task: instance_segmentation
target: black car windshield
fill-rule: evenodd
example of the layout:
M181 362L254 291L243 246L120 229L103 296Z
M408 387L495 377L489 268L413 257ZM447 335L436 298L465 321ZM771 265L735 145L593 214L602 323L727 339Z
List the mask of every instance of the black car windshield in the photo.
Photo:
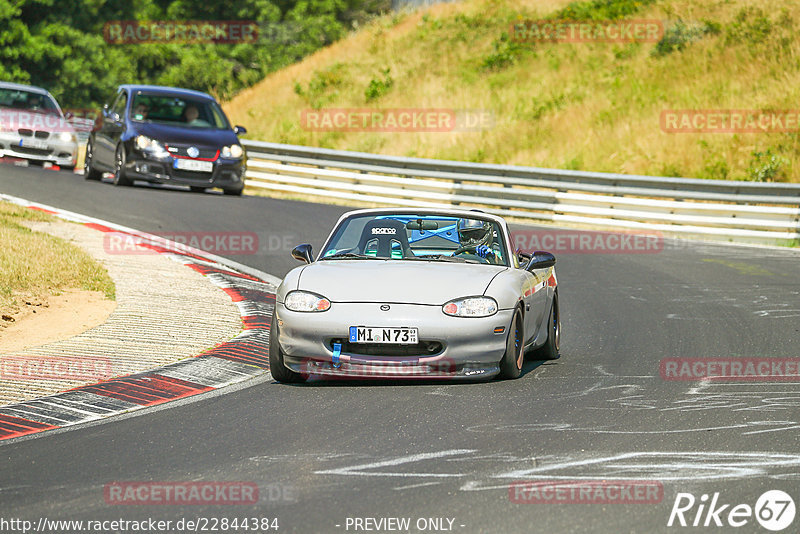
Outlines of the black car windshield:
M0 107L13 109L34 111L51 114L60 115L59 108L50 96L45 94L16 89L4 88L0 88Z
M149 122L183 126L200 129L230 129L229 123L217 102L206 100L198 100L171 95L139 93L135 96L131 107L130 116L131 120L138 122Z
M495 222L477 218L430 214L405 214L374 214L352 217L342 223L322 252L321 260L352 259L385 259L409 261L432 261L470 263L481 263L508 266L508 256L501 227Z

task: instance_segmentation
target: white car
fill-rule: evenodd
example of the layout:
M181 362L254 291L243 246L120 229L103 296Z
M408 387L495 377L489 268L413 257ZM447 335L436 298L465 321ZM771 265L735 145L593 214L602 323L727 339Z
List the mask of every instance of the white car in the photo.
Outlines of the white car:
M0 157L9 157L20 158L33 162L48 162L70 170L76 165L78 142L75 129L69 122L70 114L65 115L52 95L44 89L33 86L4 82L0 82Z

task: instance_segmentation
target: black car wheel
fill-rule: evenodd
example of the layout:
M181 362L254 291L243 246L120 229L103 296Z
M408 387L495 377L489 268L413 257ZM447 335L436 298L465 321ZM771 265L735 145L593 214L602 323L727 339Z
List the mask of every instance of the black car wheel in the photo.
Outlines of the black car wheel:
M559 358L560 343L561 323L558 296L557 290L554 295L550 313L548 320L548 338L545 344L537 350L534 354L537 359L547 360L551 360Z
M222 190L225 195L240 196L242 195L244 189L243 185L242 187L236 188L226 188Z
M119 186L128 186L132 185L132 181L126 176L125 167L125 163L126 161L124 148L122 144L117 146L115 158L115 162L114 185Z
M84 162L84 178L87 180L100 180L102 176L102 173L93 167L93 142L90 138L87 143L86 152Z
M277 316L273 313L270 331L269 344L269 355L270 371L274 379L279 382L286 383L296 383L306 381L302 375L287 368L284 363L283 356L278 340L279 334L277 320Z
M500 362L500 377L504 379L513 379L518 378L521 374L522 366L524 358L524 326L521 313L518 308L514 313L509 328L505 353Z

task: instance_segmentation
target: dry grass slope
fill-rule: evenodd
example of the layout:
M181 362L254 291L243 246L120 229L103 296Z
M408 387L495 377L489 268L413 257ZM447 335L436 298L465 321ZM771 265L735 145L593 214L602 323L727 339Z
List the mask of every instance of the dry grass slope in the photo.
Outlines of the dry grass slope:
M800 4L793 0L590 0L573 3L562 1L467 0L416 12L383 17L341 41L292 66L275 73L224 105L233 121L248 126L252 139L390 154L626 173L711 178L800 181L800 168L794 164L798 151L798 133L665 133L660 126L661 111L673 109L797 109L800 93L800 36L793 28L800 20ZM441 133L308 132L301 127L301 111L311 108L446 108L490 110L495 117L495 127L479 132ZM601 20L618 7L626 18L667 20L668 39L658 44L558 43L516 44L506 38L513 21L559 16L569 4L577 14ZM379 90L366 97L371 81Z

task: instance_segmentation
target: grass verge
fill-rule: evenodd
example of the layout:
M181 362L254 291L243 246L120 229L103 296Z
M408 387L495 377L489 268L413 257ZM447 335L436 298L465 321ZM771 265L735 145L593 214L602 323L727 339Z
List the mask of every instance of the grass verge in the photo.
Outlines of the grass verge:
M22 224L27 221L51 221L55 219L50 215L6 202L0 202L0 299L0 310L3 316L11 316L18 311L22 302L32 299L45 301L48 296L60 294L64 290L70 288L101 292L110 300L115 300L115 287L106 269L80 248L61 239L42 233L32 231Z

